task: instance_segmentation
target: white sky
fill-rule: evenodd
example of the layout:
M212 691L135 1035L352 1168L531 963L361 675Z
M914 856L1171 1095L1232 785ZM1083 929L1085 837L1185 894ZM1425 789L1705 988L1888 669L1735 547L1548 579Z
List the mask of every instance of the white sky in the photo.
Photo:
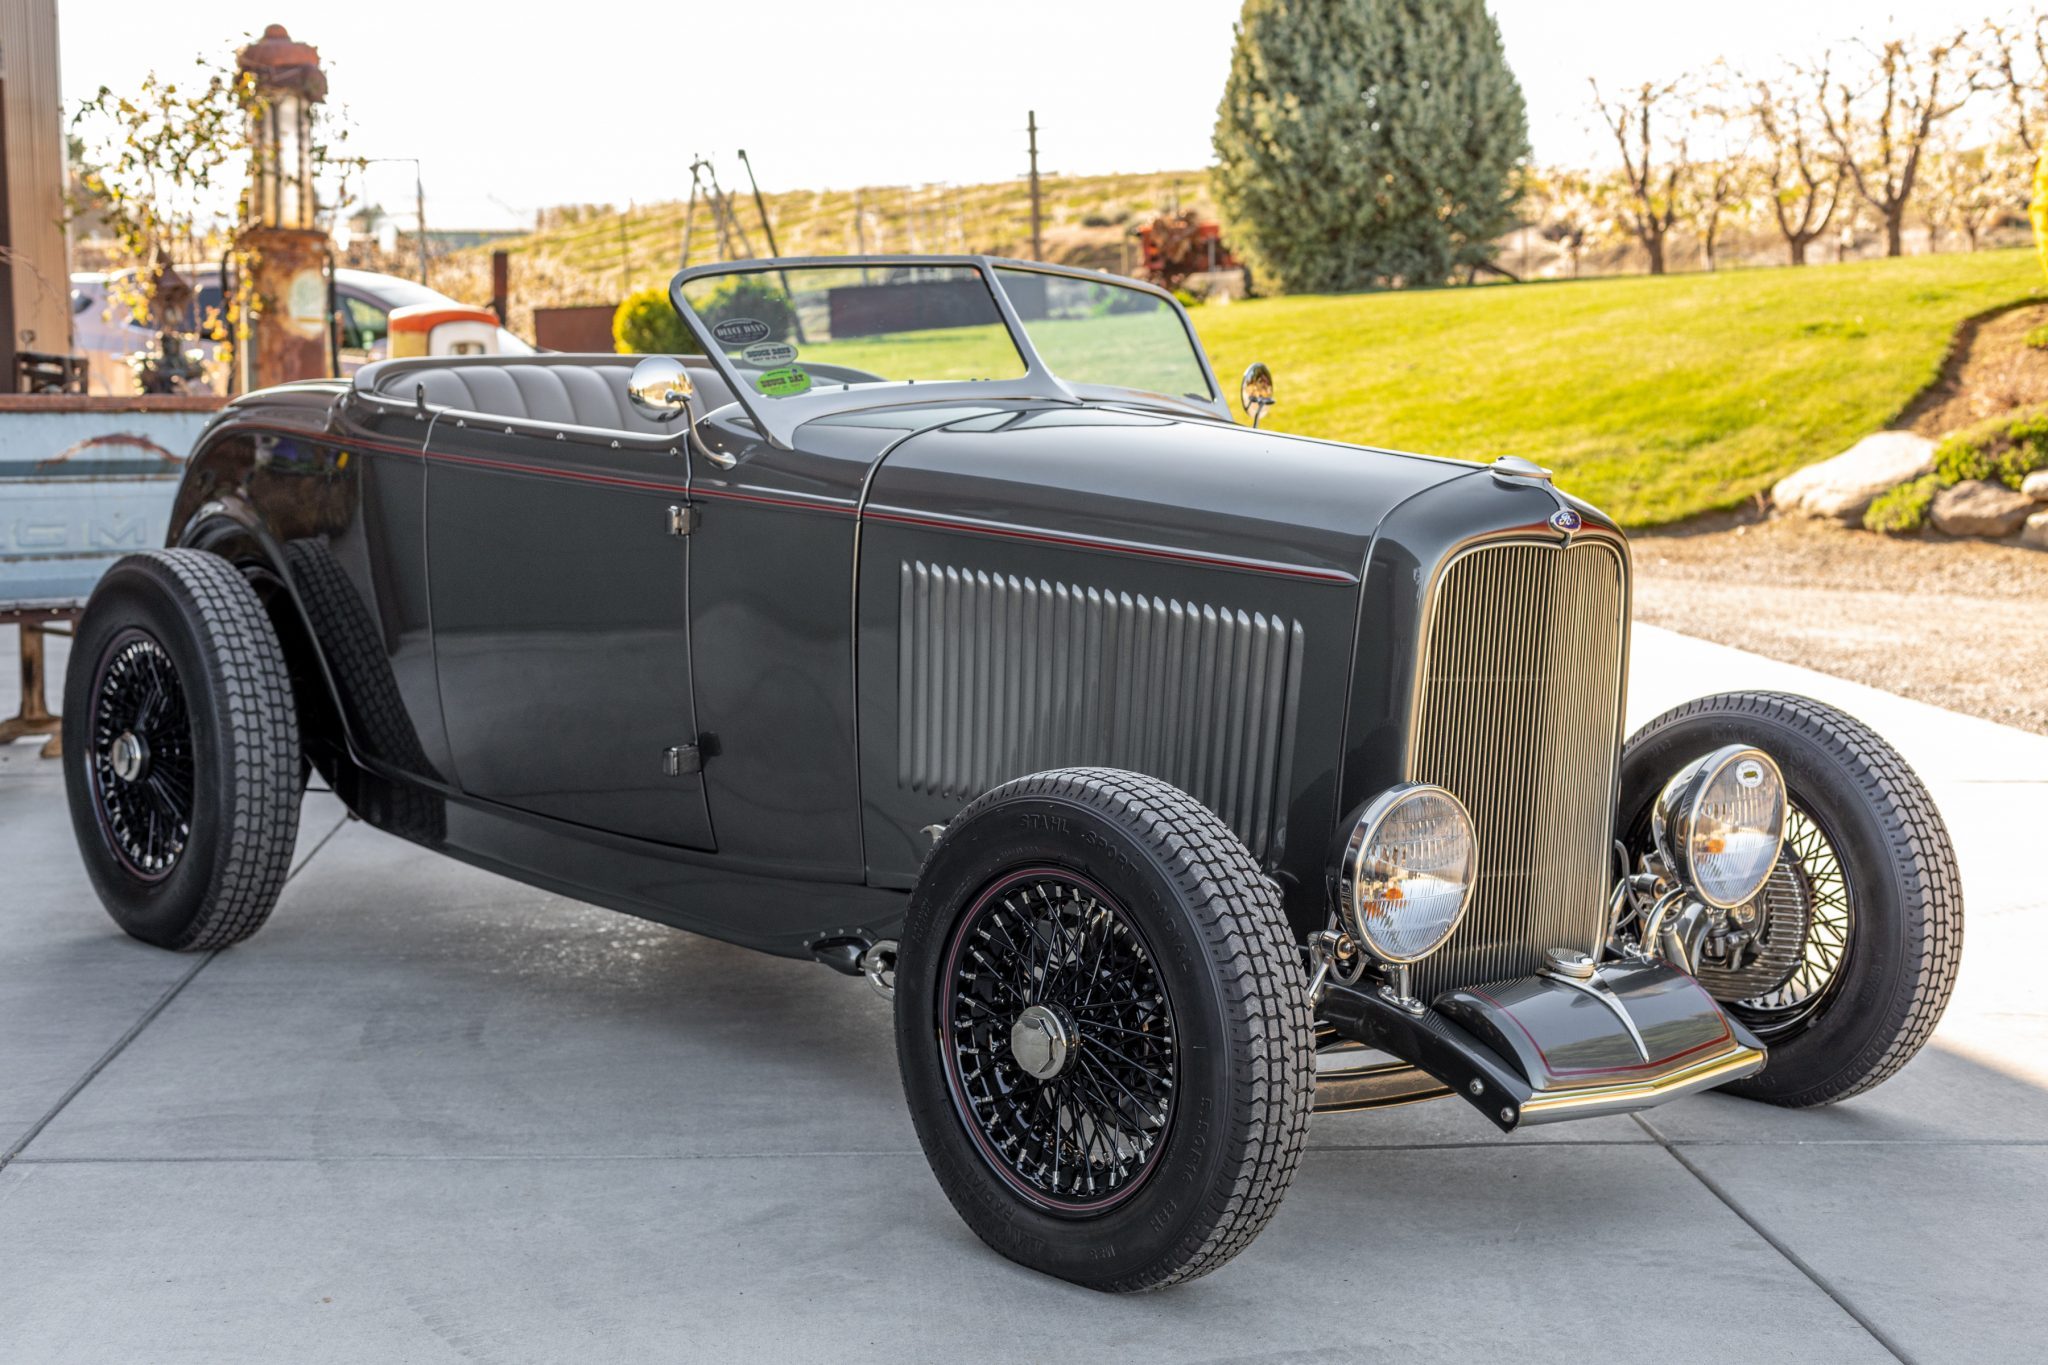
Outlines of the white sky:
M766 189L999 180L1025 171L1025 110L1038 110L1042 170L1078 173L1190 168L1206 164L1238 0L1040 0L1034 5L845 0L667 4L645 0L414 0L399 5L300 0L59 0L66 104L106 86L130 87L152 66L168 74L275 21L319 48L330 74L330 101L347 106L353 155L422 158L431 227L517 226L542 204L683 199L693 151L712 156L728 186L740 173L733 149L745 146ZM1608 153L1588 107L1587 76L1615 83L1667 76L1722 56L1756 68L1893 26L1926 32L2002 11L2010 0L1730 0L1695 6L1627 0L1492 0L1510 61L1526 93L1537 159L1588 165ZM410 207L410 168L372 167L370 195L394 210Z

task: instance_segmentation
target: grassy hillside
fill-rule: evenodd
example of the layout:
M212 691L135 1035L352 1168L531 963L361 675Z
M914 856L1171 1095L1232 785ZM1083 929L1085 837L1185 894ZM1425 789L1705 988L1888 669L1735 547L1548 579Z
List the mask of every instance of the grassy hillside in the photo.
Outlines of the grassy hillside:
M1635 526L1661 523L1740 503L1799 466L1830 456L1889 421L1936 375L1955 325L1971 313L2042 291L2041 269L2031 251L2000 251L1807 267L1362 295L1290 297L1201 308L1194 317L1225 387L1255 358L1274 367L1281 404L1269 417L1278 430L1478 459L1514 452L1555 469L1560 485Z
M517 331L533 307L615 302L632 289L666 284L681 264L687 235L691 265L718 261L718 238L708 206L699 202L694 235L687 233L687 200L584 213L533 233L450 254L435 263L435 286L460 298L489 298L489 257L493 248L510 250ZM871 187L856 190L794 191L765 196L779 247L784 255L916 252L1029 255L1029 202L1026 182L1015 180L967 186ZM1101 269L1121 269L1126 233L1176 204L1214 217L1205 170L1090 176L1046 176L1043 181L1045 259ZM766 239L742 174L740 184L725 183L748 245L757 255L768 255Z

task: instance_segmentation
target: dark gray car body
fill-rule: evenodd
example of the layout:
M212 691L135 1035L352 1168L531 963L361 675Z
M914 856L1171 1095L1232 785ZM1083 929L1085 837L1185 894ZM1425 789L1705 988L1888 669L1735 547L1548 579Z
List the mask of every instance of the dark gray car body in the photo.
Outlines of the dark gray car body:
M349 808L376 826L532 884L756 948L792 956L893 935L935 828L1002 779L1070 763L1136 768L1175 781L1219 812L1278 883L1301 934L1328 923L1330 866L1343 817L1406 773L1427 604L1443 565L1479 541L1607 540L1627 559L1614 525L1540 479L1500 469L1288 436L1134 401L1003 396L911 403L901 394L806 421L786 447L770 441L700 365L701 438L729 469L617 405L618 421L592 420L621 384L618 357L542 357L527 361L385 362L354 381L290 385L238 399L209 427L192 455L171 521L170 542L209 548L240 563L264 591L295 672L307 745ZM503 403L474 395L510 383Z

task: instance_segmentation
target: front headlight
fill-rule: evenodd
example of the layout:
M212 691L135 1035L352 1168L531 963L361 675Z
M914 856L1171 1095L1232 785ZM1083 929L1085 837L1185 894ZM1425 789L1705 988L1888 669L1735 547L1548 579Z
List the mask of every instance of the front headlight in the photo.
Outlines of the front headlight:
M1664 787L1653 809L1653 841L1676 877L1710 905L1727 910L1749 901L1760 891L1778 860L1784 835L1786 799L1783 777L1774 761L1761 750L1733 743L1713 751L1680 770Z
M1386 791L1365 806L1350 836L1339 870L1339 910L1346 930L1380 961L1396 965L1415 961L1436 950L1455 929L1469 901L1476 871L1477 849L1471 817L1455 796L1440 787L1405 783Z

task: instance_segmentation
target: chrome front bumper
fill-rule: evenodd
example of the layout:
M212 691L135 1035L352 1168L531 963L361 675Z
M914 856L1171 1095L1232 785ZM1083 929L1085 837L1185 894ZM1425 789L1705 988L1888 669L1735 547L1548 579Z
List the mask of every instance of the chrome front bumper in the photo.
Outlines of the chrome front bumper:
M1332 985L1322 1000L1320 1015L1342 1035L1410 1062L1471 1103L1505 1132L1520 1126L1640 1110L1754 1074L1767 1060L1764 1046L1725 1013L1694 978L1660 962L1608 962L1581 980L1542 974L1512 981L1447 991L1418 1015L1371 987Z

